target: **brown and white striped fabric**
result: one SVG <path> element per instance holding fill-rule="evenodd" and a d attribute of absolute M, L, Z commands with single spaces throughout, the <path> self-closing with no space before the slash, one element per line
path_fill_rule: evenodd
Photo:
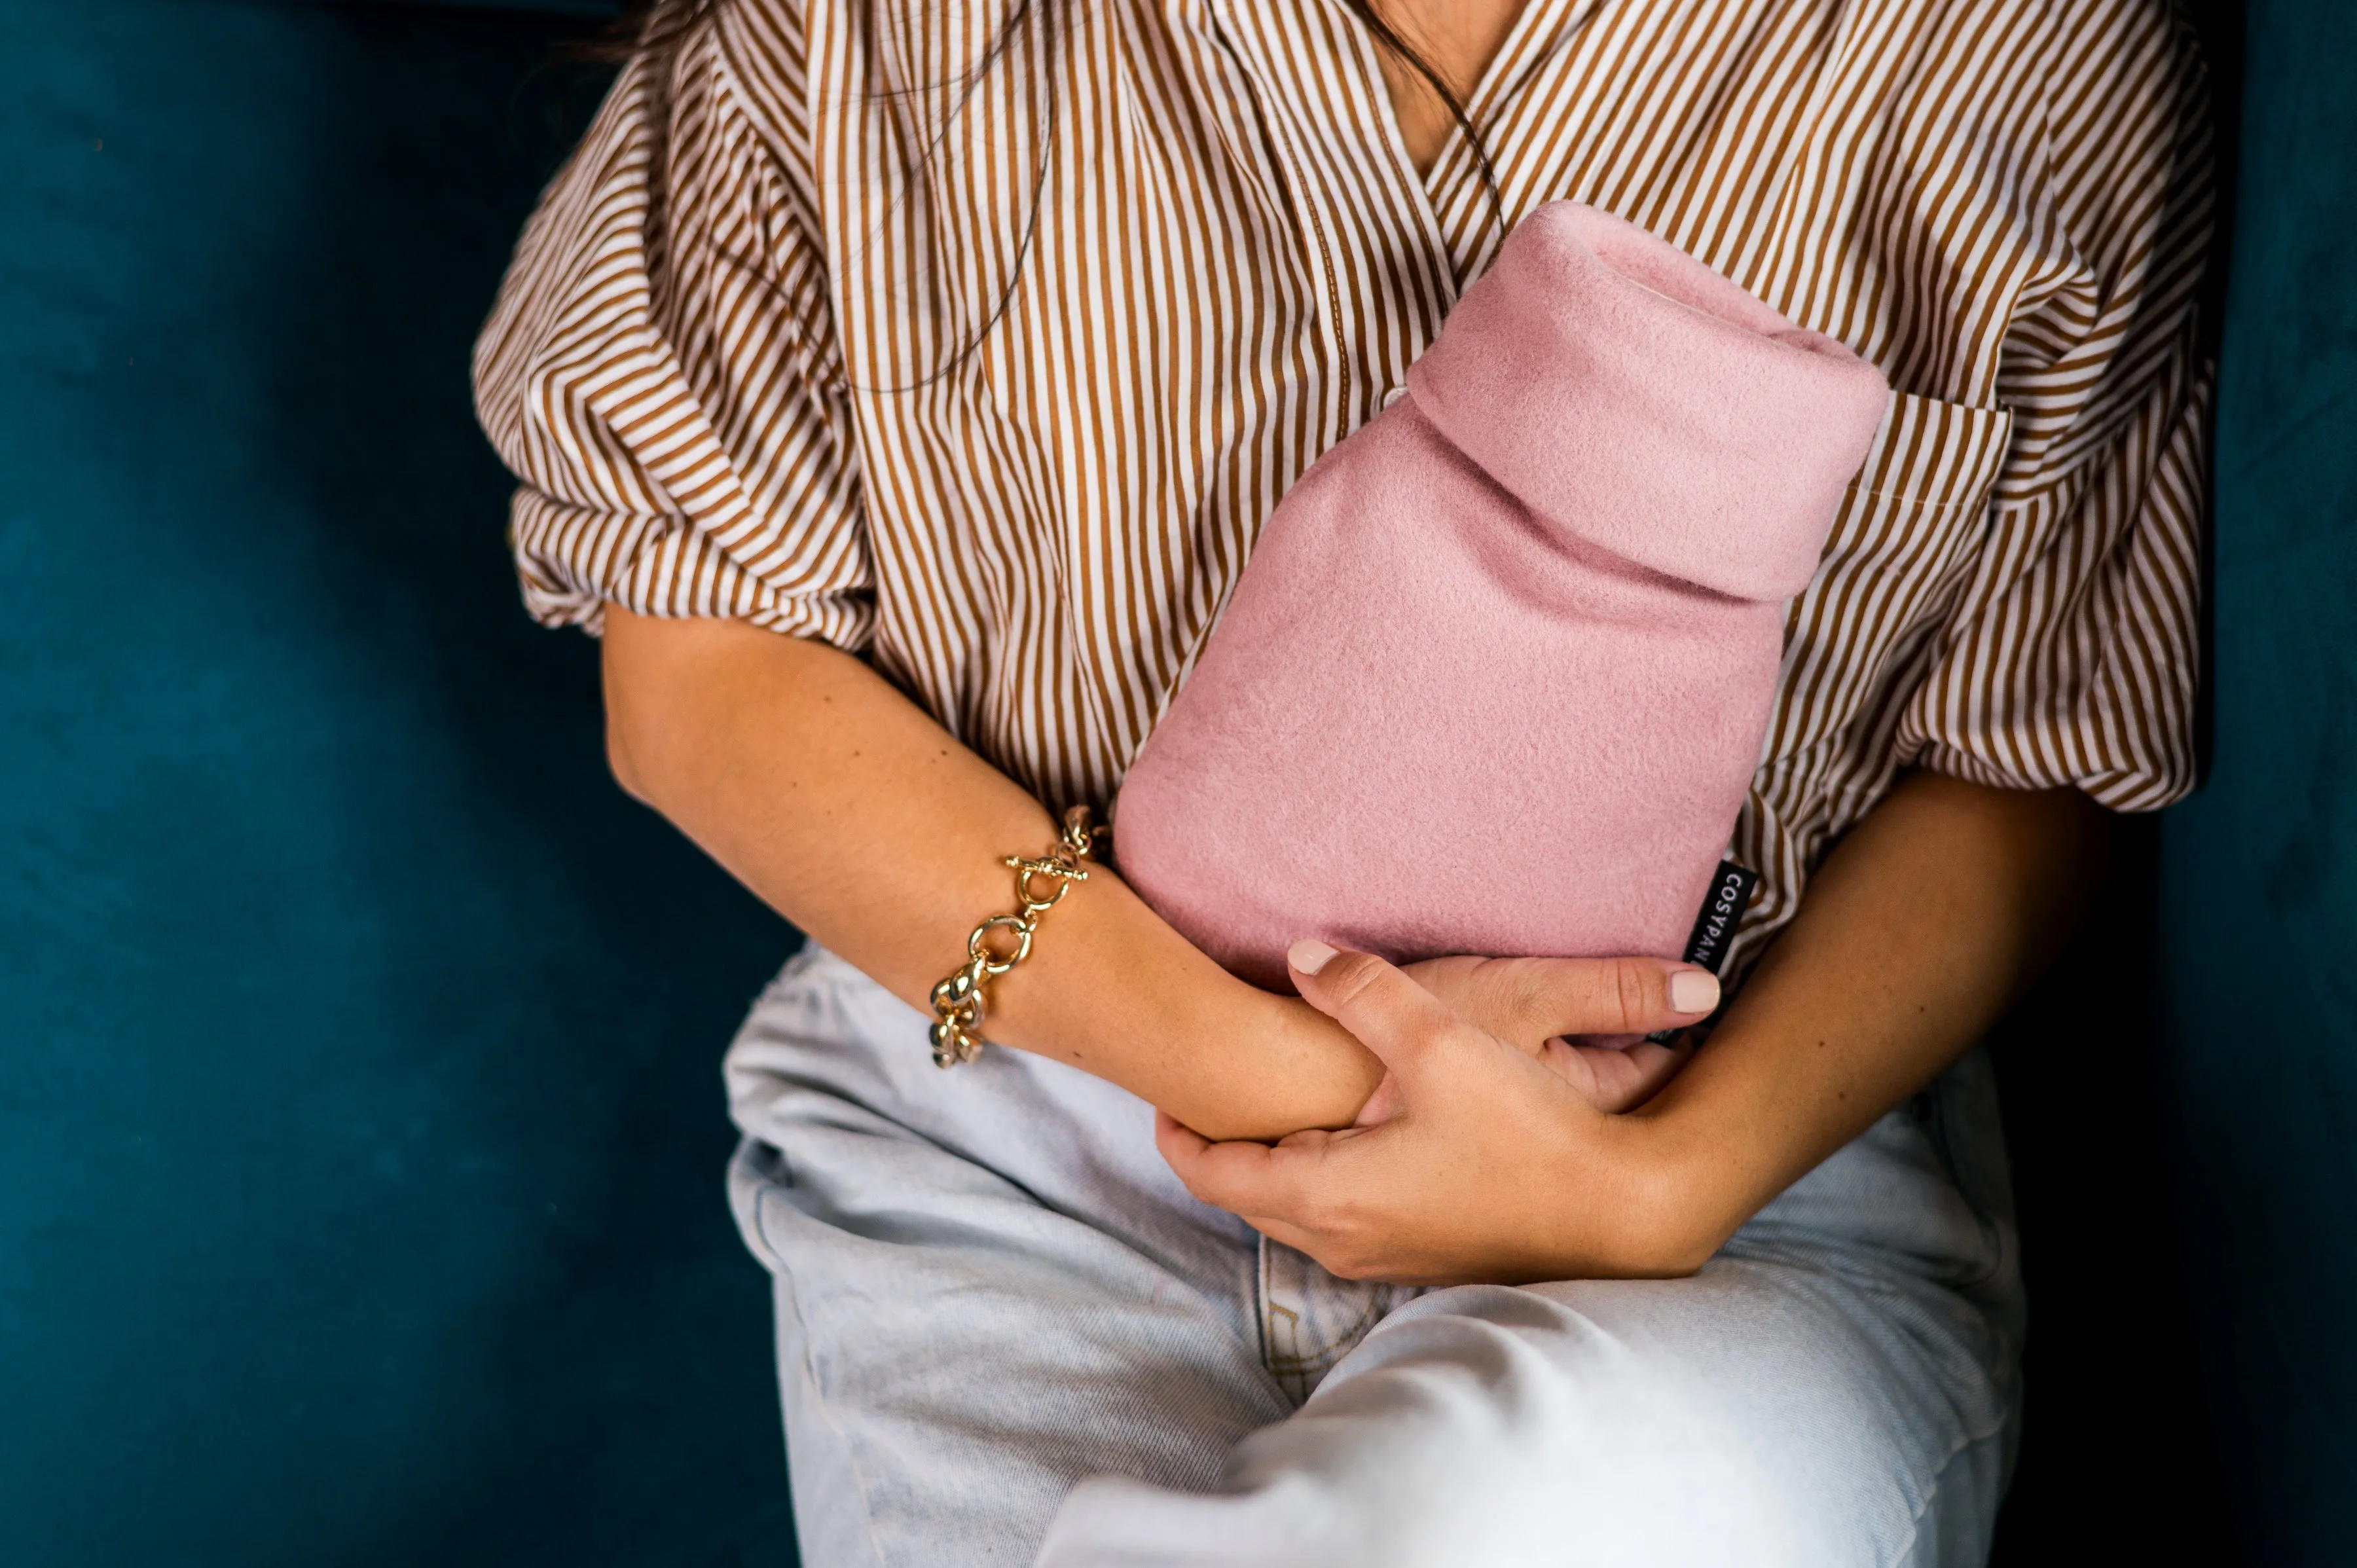
<path fill-rule="evenodd" d="M 728 0 L 662 59 L 634 62 L 530 225 L 477 352 L 479 413 L 522 485 L 511 521 L 527 606 L 544 622 L 596 627 L 607 601 L 646 614 L 730 616 L 860 650 L 952 730 L 1050 804 L 1106 801 L 1182 676 L 1286 485 L 1389 397 L 1503 232 L 1462 137 L 1420 178 L 1400 143 L 1373 44 L 1337 0 Z M 2206 370 L 2192 317 L 2210 222 L 2201 66 L 2161 0 L 1531 0 L 1473 101 L 1506 220 L 1557 197 L 1594 203 L 1647 227 L 1881 366 L 1901 394 L 1838 520 L 1817 582 L 1792 606 L 1781 701 L 1733 853 L 1766 874 L 1744 948 L 1790 917 L 1813 863 L 1911 764 L 2009 787 L 2075 786 L 2123 811 L 2160 807 L 2190 789 Z"/>

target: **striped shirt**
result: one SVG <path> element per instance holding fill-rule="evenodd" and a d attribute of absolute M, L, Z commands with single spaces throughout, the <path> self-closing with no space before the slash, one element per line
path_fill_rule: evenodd
<path fill-rule="evenodd" d="M 543 622 L 596 628 L 608 601 L 646 615 L 731 617 L 859 651 L 956 735 L 1049 803 L 1107 802 L 1215 619 L 1275 502 L 1309 463 L 1379 410 L 1518 213 L 1571 198 L 1631 219 L 1881 367 L 1900 394 L 1835 521 L 1816 581 L 1792 607 L 1778 707 L 1731 853 L 1765 875 L 1735 962 L 1792 915 L 1812 867 L 1910 765 L 2021 789 L 2073 785 L 2121 811 L 2161 807 L 2190 788 L 2207 367 L 2193 318 L 2211 215 L 2201 66 L 2161 0 L 1529 0 L 1469 106 L 1498 177 L 1494 201 L 1461 134 L 1419 177 L 1402 143 L 1374 44 L 1337 0 L 726 1 L 671 49 L 633 61 L 527 228 L 476 355 L 479 414 L 521 484 L 511 523 L 527 607 Z"/>

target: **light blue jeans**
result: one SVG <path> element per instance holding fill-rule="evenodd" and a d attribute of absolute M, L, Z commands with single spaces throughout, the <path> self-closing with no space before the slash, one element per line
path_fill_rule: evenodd
<path fill-rule="evenodd" d="M 806 1568 L 1214 1564 L 1279 1568 L 1518 1568 L 1524 1565 L 1972 1565 L 1983 1562 L 2014 1444 L 2023 1305 L 1990 1069 L 1977 1053 L 1773 1201 L 1693 1279 L 1415 1290 L 1341 1281 L 1186 1193 L 1155 1152 L 1146 1104 L 1077 1070 L 1003 1048 L 948 1074 L 930 1063 L 923 1018 L 834 956 L 812 948 L 791 962 L 759 1001 L 727 1058 L 727 1085 L 745 1139 L 730 1171 L 731 1197 L 746 1240 L 773 1273 L 789 1467 Z"/>

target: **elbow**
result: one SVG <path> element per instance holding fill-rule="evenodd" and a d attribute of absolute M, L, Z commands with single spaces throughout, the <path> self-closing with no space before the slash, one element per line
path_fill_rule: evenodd
<path fill-rule="evenodd" d="M 769 689 L 759 684 L 765 663 L 792 641 L 727 621 L 643 618 L 608 606 L 601 652 L 607 764 L 624 792 L 673 820 L 708 796 L 744 747 L 744 734 L 734 719 L 747 701 L 760 702 Z"/>
<path fill-rule="evenodd" d="M 642 803 L 653 806 L 653 764 L 658 742 L 646 721 L 649 714 L 660 706 L 644 689 L 649 675 L 633 630 L 614 623 L 628 618 L 609 611 L 606 636 L 601 640 L 600 655 L 605 748 L 608 769 L 625 793 Z"/>
<path fill-rule="evenodd" d="M 1695 1275 L 1717 1255 L 1726 1238 L 1706 1237 L 1698 1234 L 1659 1237 L 1631 1271 L 1634 1278 L 1679 1279 Z"/>
<path fill-rule="evenodd" d="M 608 701 L 606 712 L 605 740 L 608 765 L 614 779 L 626 794 L 641 803 L 651 804 L 642 774 L 637 763 L 630 741 L 629 727 Z"/>
<path fill-rule="evenodd" d="M 1737 1226 L 1718 1227 L 1695 1212 L 1654 1210 L 1648 1220 L 1629 1228 L 1598 1273 L 1620 1277 L 1654 1279 L 1676 1279 L 1693 1275 L 1713 1258 Z"/>
<path fill-rule="evenodd" d="M 1652 1158 L 1638 1161 L 1615 1208 L 1617 1226 L 1608 1232 L 1608 1253 L 1596 1272 L 1619 1277 L 1672 1279 L 1691 1276 L 1709 1262 L 1749 1214 L 1740 1196 L 1727 1189 L 1723 1175 L 1691 1156 L 1656 1148 Z"/>

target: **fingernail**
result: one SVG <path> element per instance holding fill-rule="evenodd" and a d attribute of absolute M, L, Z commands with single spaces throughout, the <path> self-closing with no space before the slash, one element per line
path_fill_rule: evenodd
<path fill-rule="evenodd" d="M 1338 950 L 1329 944 L 1314 940 L 1303 940 L 1292 945 L 1287 955 L 1289 964 L 1294 971 L 1315 976 L 1337 953 Z"/>
<path fill-rule="evenodd" d="M 1721 989 L 1718 978 L 1706 970 L 1694 969 L 1678 972 L 1671 977 L 1668 988 L 1670 1004 L 1674 1011 L 1688 1015 L 1706 1015 L 1714 1010 L 1720 1001 Z"/>

